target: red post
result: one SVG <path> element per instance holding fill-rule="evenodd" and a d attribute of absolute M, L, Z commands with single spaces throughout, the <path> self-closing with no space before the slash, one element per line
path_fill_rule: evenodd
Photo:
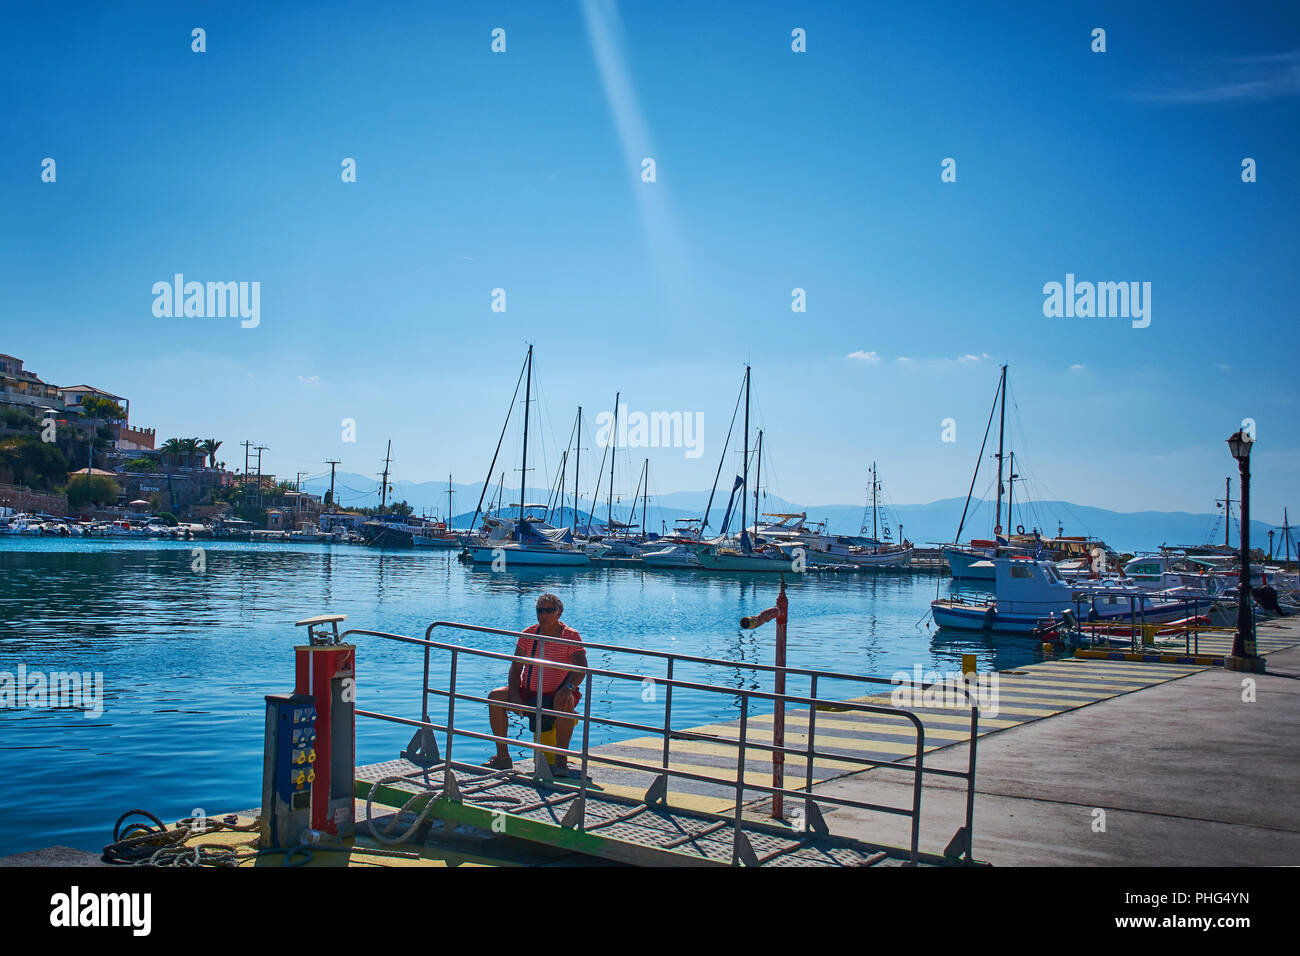
<path fill-rule="evenodd" d="M 784 747 L 785 713 L 784 700 L 780 698 L 785 694 L 785 677 L 783 669 L 786 665 L 786 628 L 788 617 L 788 600 L 786 595 L 784 576 L 782 576 L 776 605 L 763 611 L 757 615 L 742 617 L 740 623 L 742 629 L 755 629 L 772 620 L 776 620 L 776 637 L 775 664 L 778 669 L 775 674 L 774 691 L 778 698 L 775 702 L 773 720 L 773 747 Z M 773 751 L 773 788 L 783 787 L 784 777 L 784 753 Z M 772 816 L 776 819 L 783 819 L 783 795 L 773 793 Z"/>
<path fill-rule="evenodd" d="M 786 628 L 788 616 L 788 602 L 783 576 L 776 604 L 776 632 L 775 665 L 779 668 L 786 667 Z M 779 699 L 775 702 L 773 728 L 773 742 L 776 747 L 784 747 L 785 715 L 785 701 L 779 697 L 785 693 L 785 675 L 783 670 L 778 670 L 775 675 L 774 689 Z M 773 753 L 773 787 L 782 788 L 784 781 L 784 753 L 778 751 Z M 774 819 L 783 819 L 783 794 L 773 794 L 772 815 Z"/>
<path fill-rule="evenodd" d="M 354 697 L 355 689 L 355 645 L 335 644 L 331 645 L 304 645 L 296 647 L 296 693 L 314 697 L 317 710 L 315 779 L 312 785 L 311 827 L 318 831 L 340 836 L 350 834 L 354 824 L 353 788 L 355 749 Z"/>

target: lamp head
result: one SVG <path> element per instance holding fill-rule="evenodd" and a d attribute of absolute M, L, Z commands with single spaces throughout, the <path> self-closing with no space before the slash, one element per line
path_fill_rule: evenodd
<path fill-rule="evenodd" d="M 1239 430 L 1227 439 L 1232 456 L 1239 462 L 1244 462 L 1248 461 L 1253 443 L 1253 439 Z"/>

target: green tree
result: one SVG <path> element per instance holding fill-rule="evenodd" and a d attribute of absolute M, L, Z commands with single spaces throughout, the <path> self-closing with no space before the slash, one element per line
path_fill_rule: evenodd
<path fill-rule="evenodd" d="M 159 450 L 165 460 L 170 459 L 170 463 L 174 466 L 178 464 L 178 460 L 184 453 L 183 440 L 175 438 L 169 438 L 160 446 Z"/>
<path fill-rule="evenodd" d="M 116 502 L 120 491 L 116 482 L 110 477 L 99 475 L 74 475 L 69 481 L 67 487 L 67 499 L 70 507 L 79 508 L 88 505 L 102 505 Z"/>
<path fill-rule="evenodd" d="M 215 469 L 217 466 L 217 460 L 216 456 L 217 452 L 223 443 L 213 438 L 208 438 L 199 442 L 199 448 L 207 457 L 210 461 L 210 466 Z"/>
<path fill-rule="evenodd" d="M 69 469 L 69 462 L 61 450 L 55 445 L 41 441 L 37 436 L 21 435 L 0 439 L 0 469 L 11 472 L 14 482 L 48 490 L 66 481 Z"/>
<path fill-rule="evenodd" d="M 80 406 L 80 411 L 83 416 L 90 419 L 92 424 L 91 434 L 87 450 L 87 468 L 93 468 L 93 451 L 98 438 L 98 421 L 102 418 L 108 421 L 121 421 L 125 419 L 126 414 L 124 409 L 112 400 L 88 394 L 83 397 Z"/>

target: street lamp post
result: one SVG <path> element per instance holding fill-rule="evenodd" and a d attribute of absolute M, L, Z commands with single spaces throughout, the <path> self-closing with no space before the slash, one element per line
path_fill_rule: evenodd
<path fill-rule="evenodd" d="M 1253 438 L 1239 430 L 1227 440 L 1231 453 L 1238 463 L 1240 475 L 1241 514 L 1240 559 L 1237 624 L 1231 657 L 1226 663 L 1231 669 L 1258 671 L 1263 670 L 1263 660 L 1257 657 L 1251 603 L 1249 541 L 1249 458 L 1253 443 Z"/>

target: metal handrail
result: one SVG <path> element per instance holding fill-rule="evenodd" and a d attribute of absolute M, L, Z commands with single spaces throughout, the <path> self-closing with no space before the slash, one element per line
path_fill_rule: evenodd
<path fill-rule="evenodd" d="M 534 753 L 534 766 L 540 771 L 541 753 L 582 760 L 577 800 L 577 827 L 583 830 L 590 755 L 591 723 L 663 735 L 664 747 L 660 766 L 603 755 L 596 760 L 606 765 L 656 774 L 665 791 L 668 777 L 724 786 L 729 782 L 709 775 L 669 767 L 671 737 L 708 740 L 737 748 L 735 827 L 733 863 L 740 859 L 742 835 L 740 825 L 746 791 L 802 798 L 805 802 L 805 820 L 820 816 L 812 799 L 814 761 L 819 758 L 868 768 L 883 767 L 913 772 L 912 808 L 888 806 L 819 794 L 817 800 L 828 804 L 907 816 L 911 819 L 911 861 L 918 861 L 922 774 L 967 779 L 967 806 L 964 849 L 967 860 L 971 860 L 976 739 L 978 735 L 978 711 L 965 684 L 959 684 L 971 709 L 970 759 L 966 772 L 924 767 L 925 730 L 916 714 L 894 707 L 817 697 L 817 683 L 823 679 L 896 684 L 883 678 L 716 659 L 556 637 L 449 621 L 435 621 L 427 627 L 424 639 L 366 629 L 348 629 L 340 639 L 368 635 L 424 647 L 421 717 L 420 721 L 358 709 L 357 714 L 446 734 L 445 766 L 450 770 L 455 736 L 527 748 Z M 532 665 L 539 669 L 534 707 L 535 739 L 531 742 L 454 727 L 455 701 L 509 706 L 503 702 L 455 690 L 460 655 Z M 557 662 L 544 657 L 547 641 L 662 659 L 667 663 L 667 676 L 652 679 L 666 687 L 664 725 L 656 726 L 591 715 L 592 683 L 595 677 L 643 682 L 645 675 Z M 820 705 L 832 705 L 838 710 L 899 716 L 911 724 L 916 738 L 915 752 L 890 762 L 814 749 L 816 711 Z M 738 739 L 671 730 L 672 693 L 677 688 L 743 697 Z M 683 680 L 672 676 L 677 660 L 720 667 L 799 674 L 810 677 L 810 695 L 806 697 Z M 800 749 L 748 741 L 748 719 L 751 699 L 806 705 L 809 711 L 807 746 Z M 800 790 L 745 781 L 745 752 L 751 748 L 765 752 L 804 756 L 806 764 L 805 785 Z M 549 667 L 582 674 L 586 698 L 582 715 L 542 707 L 543 672 Z M 440 627 L 540 641 L 538 658 L 430 640 L 431 633 Z M 542 716 L 583 721 L 583 743 L 580 751 L 539 743 Z M 429 686 L 430 654 L 435 649 L 451 654 L 448 690 Z M 431 722 L 428 711 L 431 694 L 448 700 L 447 724 Z M 917 684 L 916 690 L 928 689 L 939 682 Z"/>

